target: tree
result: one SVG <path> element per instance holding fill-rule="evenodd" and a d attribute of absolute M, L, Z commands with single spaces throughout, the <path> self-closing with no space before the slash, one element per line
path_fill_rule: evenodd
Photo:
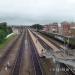
<path fill-rule="evenodd" d="M 43 29 L 43 26 L 39 24 L 35 24 L 31 26 L 33 28 L 39 30 Z"/>
<path fill-rule="evenodd" d="M 1 24 L 0 22 L 0 43 L 4 41 L 5 37 L 12 32 L 12 28 L 7 26 L 7 23 L 6 22 L 2 22 Z"/>

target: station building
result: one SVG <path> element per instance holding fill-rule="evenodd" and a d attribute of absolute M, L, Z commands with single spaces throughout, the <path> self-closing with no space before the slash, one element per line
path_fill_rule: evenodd
<path fill-rule="evenodd" d="M 43 30 L 47 32 L 54 33 L 58 33 L 58 23 L 50 23 L 52 24 L 44 25 L 44 26 Z"/>
<path fill-rule="evenodd" d="M 70 29 L 70 23 L 66 22 L 62 22 L 61 25 L 62 31 L 61 29 L 62 35 L 67 36 L 69 36 L 71 32 Z"/>
<path fill-rule="evenodd" d="M 58 23 L 53 23 L 49 25 L 49 32 L 54 33 L 58 33 Z"/>

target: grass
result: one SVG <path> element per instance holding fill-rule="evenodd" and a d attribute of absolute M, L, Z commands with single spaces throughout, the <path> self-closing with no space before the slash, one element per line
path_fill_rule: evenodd
<path fill-rule="evenodd" d="M 1 43 L 0 44 L 0 49 L 2 49 L 7 46 L 8 43 L 13 39 L 16 34 L 15 34 L 11 36 L 6 39 Z"/>

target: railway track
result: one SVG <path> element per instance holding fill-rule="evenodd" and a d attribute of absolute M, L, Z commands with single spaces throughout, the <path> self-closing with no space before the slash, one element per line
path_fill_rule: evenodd
<path fill-rule="evenodd" d="M 61 62 L 60 67 L 65 69 L 65 71 L 66 75 L 75 75 L 69 68 L 68 66 L 63 63 L 62 64 Z"/>
<path fill-rule="evenodd" d="M 49 51 L 53 49 L 49 46 L 40 38 L 35 34 L 32 32 L 35 37 L 37 38 L 40 43 L 45 49 Z"/>
<path fill-rule="evenodd" d="M 63 48 L 64 45 L 61 43 L 54 40 L 52 38 L 49 38 L 46 35 L 43 34 L 38 32 L 39 35 L 42 35 L 46 39 L 51 42 L 52 44 L 54 44 L 56 47 L 59 48 L 60 50 L 65 50 Z M 60 45 L 62 45 L 60 46 Z M 62 46 L 62 47 L 61 46 Z"/>
<path fill-rule="evenodd" d="M 32 51 L 32 58 L 35 71 L 35 75 L 44 75 L 43 72 L 41 64 L 39 58 L 40 60 L 40 58 L 35 47 L 30 35 L 29 34 L 28 32 L 29 39 L 28 37 L 29 41 L 29 45 Z"/>
<path fill-rule="evenodd" d="M 37 37 L 39 41 L 44 48 L 48 50 L 49 49 L 50 50 L 51 49 L 44 41 L 31 31 L 35 37 Z M 65 71 L 66 75 L 75 75 L 72 71 L 72 70 L 69 69 L 71 68 L 67 68 L 69 67 L 63 63 L 60 63 L 60 65 L 66 69 L 68 69 L 68 70 L 69 71 Z M 57 48 L 62 49 L 60 46 L 53 42 L 54 41 L 49 40 L 52 44 L 56 46 Z M 48 48 L 47 49 L 47 47 L 48 47 Z"/>
<path fill-rule="evenodd" d="M 19 75 L 19 70 L 20 72 L 22 61 L 24 53 L 23 55 L 25 47 L 25 39 L 26 29 L 25 32 L 22 33 L 24 33 L 22 38 L 20 47 L 18 52 L 17 55 L 16 59 L 13 65 L 13 67 L 11 71 L 11 75 Z"/>
<path fill-rule="evenodd" d="M 7 60 L 9 55 L 12 51 L 14 47 L 17 43 L 20 38 L 21 34 L 18 35 L 18 36 L 13 42 L 7 49 L 3 56 L 0 58 L 0 72 L 1 70 L 4 65 L 5 61 Z"/>
<path fill-rule="evenodd" d="M 63 68 L 65 68 L 65 71 L 66 75 L 75 75 L 72 71 L 73 70 L 69 70 L 71 69 L 66 65 L 64 63 L 60 63 L 60 66 Z M 46 35 L 41 35 L 44 37 L 53 44 L 58 48 L 61 50 L 65 50 L 64 49 L 63 47 L 60 47 L 60 44 L 63 46 L 62 44 L 49 38 L 47 37 L 44 36 Z M 66 70 L 67 68 L 67 72 Z"/>

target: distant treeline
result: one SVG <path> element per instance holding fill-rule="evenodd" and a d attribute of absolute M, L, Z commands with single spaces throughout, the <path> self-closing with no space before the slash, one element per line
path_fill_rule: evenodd
<path fill-rule="evenodd" d="M 43 26 L 39 24 L 35 24 L 29 27 L 39 30 L 43 29 Z"/>
<path fill-rule="evenodd" d="M 2 22 L 1 24 L 0 22 L 0 43 L 2 43 L 6 36 L 12 32 L 12 28 L 6 25 L 8 24 L 6 22 Z"/>

